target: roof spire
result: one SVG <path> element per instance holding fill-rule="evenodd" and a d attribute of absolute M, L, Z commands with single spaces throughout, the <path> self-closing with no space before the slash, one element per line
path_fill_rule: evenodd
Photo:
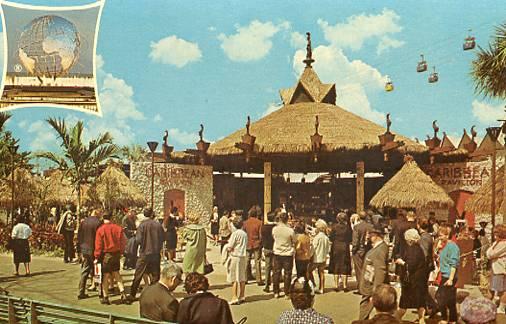
<path fill-rule="evenodd" d="M 310 32 L 306 32 L 307 37 L 306 58 L 306 59 L 302 61 L 306 64 L 306 67 L 311 67 L 311 64 L 316 61 L 312 58 L 311 35 Z"/>

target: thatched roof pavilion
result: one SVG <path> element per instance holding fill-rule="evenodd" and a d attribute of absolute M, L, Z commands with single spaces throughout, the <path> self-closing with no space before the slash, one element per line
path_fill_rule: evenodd
<path fill-rule="evenodd" d="M 284 105 L 280 109 L 251 124 L 249 118 L 245 129 L 241 129 L 210 145 L 207 153 L 215 171 L 264 173 L 264 212 L 270 210 L 271 172 L 276 173 L 292 172 L 296 173 L 315 172 L 326 172 L 333 173 L 357 171 L 357 210 L 363 210 L 363 182 L 365 172 L 381 172 L 388 168 L 392 170 L 401 166 L 404 154 L 409 153 L 419 160 L 428 160 L 429 155 L 426 147 L 405 137 L 396 135 L 390 132 L 391 122 L 387 115 L 387 129 L 336 105 L 337 94 L 335 84 L 323 84 L 311 66 L 313 62 L 310 36 L 307 32 L 308 40 L 306 60 L 302 61 L 307 65 L 294 87 L 280 90 L 280 95 Z"/>
<path fill-rule="evenodd" d="M 44 185 L 47 186 L 47 193 L 44 200 L 45 203 L 50 206 L 63 206 L 70 203 L 77 203 L 77 194 L 72 185 L 71 181 L 67 178 L 65 176 L 63 172 L 59 170 L 55 170 L 47 177 L 42 180 Z"/>
<path fill-rule="evenodd" d="M 426 174 L 420 169 L 414 160 L 407 158 L 404 165 L 376 194 L 370 201 L 370 205 L 379 208 L 387 207 L 398 208 L 415 208 L 419 209 L 426 208 L 445 208 L 453 206 L 454 202 L 443 189 L 438 185 Z"/>
<path fill-rule="evenodd" d="M 492 197 L 492 178 L 490 178 L 466 201 L 465 206 L 466 210 L 468 210 L 476 214 L 484 214 L 491 215 Z M 500 214 L 503 209 L 504 211 L 504 203 L 505 203 L 503 199 L 504 195 L 504 164 L 496 172 L 495 176 L 496 180 L 495 191 L 495 212 Z"/>
<path fill-rule="evenodd" d="M 97 178 L 92 186 L 87 191 L 85 198 L 85 204 L 92 205 L 98 205 L 111 210 L 122 207 L 140 206 L 144 206 L 146 202 L 143 194 L 125 174 L 122 170 L 110 164 L 103 173 Z"/>
<path fill-rule="evenodd" d="M 36 198 L 36 191 L 38 190 L 37 183 L 34 177 L 29 170 L 23 168 L 19 168 L 14 170 L 14 207 L 27 207 L 31 205 Z M 0 182 L 0 206 L 6 208 L 11 208 L 12 202 L 12 174 L 9 174 L 7 178 Z"/>

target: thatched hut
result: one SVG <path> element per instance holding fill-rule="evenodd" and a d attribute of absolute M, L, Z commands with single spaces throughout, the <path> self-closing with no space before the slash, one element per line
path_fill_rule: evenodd
<path fill-rule="evenodd" d="M 14 170 L 14 209 L 19 207 L 24 208 L 31 206 L 36 198 L 38 187 L 34 177 L 29 170 L 23 168 L 19 168 Z M 0 206 L 6 208 L 11 208 L 12 204 L 12 172 L 6 179 L 0 182 Z"/>
<path fill-rule="evenodd" d="M 109 210 L 114 210 L 118 208 L 136 206 L 144 206 L 146 202 L 143 194 L 125 174 L 123 171 L 112 165 L 109 165 L 106 169 L 87 190 L 84 203 L 93 206 L 100 206 Z"/>
<path fill-rule="evenodd" d="M 70 180 L 66 178 L 63 172 L 58 170 L 52 172 L 49 176 L 43 179 L 44 185 L 47 186 L 47 192 L 44 201 L 45 204 L 51 206 L 62 206 L 73 203 L 74 205 L 77 201 L 77 194 Z"/>
<path fill-rule="evenodd" d="M 387 129 L 381 126 L 354 114 L 336 105 L 337 92 L 335 84 L 323 84 L 312 67 L 313 60 L 310 40 L 308 35 L 307 57 L 303 62 L 307 65 L 294 87 L 280 90 L 280 94 L 283 104 L 281 108 L 255 122 L 250 123 L 249 116 L 245 131 L 241 129 L 218 141 L 211 144 L 207 152 L 214 170 L 219 172 L 264 173 L 264 214 L 276 206 L 271 204 L 272 173 L 324 173 L 357 172 L 357 181 L 356 210 L 362 210 L 364 203 L 364 173 L 369 172 L 383 172 L 386 168 L 394 170 L 401 166 L 404 154 L 409 153 L 419 160 L 428 160 L 428 148 L 403 136 L 397 136 L 390 132 L 391 121 L 387 117 Z"/>
<path fill-rule="evenodd" d="M 490 178 L 465 202 L 465 208 L 475 214 L 482 214 L 491 215 L 492 199 L 492 178 Z M 505 168 L 503 164 L 496 172 L 495 177 L 496 182 L 495 187 L 495 210 L 496 214 L 501 214 L 505 210 L 504 193 L 505 186 L 504 185 L 504 170 Z"/>
<path fill-rule="evenodd" d="M 408 157 L 403 167 L 376 193 L 376 195 L 370 200 L 370 205 L 377 208 L 391 207 L 392 208 L 406 208 L 425 209 L 429 208 L 440 209 L 451 207 L 454 203 L 447 193 L 419 168 L 416 162 Z"/>

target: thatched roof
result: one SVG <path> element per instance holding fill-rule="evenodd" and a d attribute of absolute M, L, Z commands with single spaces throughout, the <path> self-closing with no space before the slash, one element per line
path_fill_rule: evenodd
<path fill-rule="evenodd" d="M 86 193 L 85 198 L 85 203 L 91 205 L 100 205 L 108 209 L 113 209 L 121 207 L 140 206 L 144 206 L 146 202 L 143 194 L 130 179 L 126 176 L 124 172 L 113 165 L 109 165 L 106 169 L 95 181 Z"/>
<path fill-rule="evenodd" d="M 36 198 L 36 194 L 38 187 L 34 177 L 29 170 L 23 168 L 21 169 L 15 169 L 14 174 L 15 191 L 14 192 L 14 207 L 27 207 L 31 205 Z M 9 174 L 7 178 L 0 182 L 0 206 L 6 208 L 10 208 L 12 204 L 12 189 L 11 174 Z"/>
<path fill-rule="evenodd" d="M 72 185 L 71 181 L 67 179 L 64 175 L 62 171 L 56 170 L 47 177 L 42 180 L 44 184 L 48 189 L 44 201 L 48 205 L 53 206 L 57 205 L 62 206 L 71 203 L 76 203 L 77 199 L 77 194 Z"/>
<path fill-rule="evenodd" d="M 419 168 L 415 161 L 409 160 L 404 165 L 376 194 L 370 201 L 370 205 L 379 208 L 387 207 L 400 208 L 445 208 L 453 205 L 454 203 L 447 193 Z"/>
<path fill-rule="evenodd" d="M 465 209 L 472 212 L 476 214 L 491 214 L 492 196 L 492 179 L 491 177 L 465 202 Z M 495 178 L 496 178 L 496 186 L 495 190 L 496 194 L 496 207 L 495 205 L 496 214 L 501 212 L 504 202 L 503 203 L 504 183 L 504 165 L 497 170 Z"/>
<path fill-rule="evenodd" d="M 306 67 L 300 79 L 294 88 L 281 90 L 280 93 L 285 106 L 251 124 L 250 129 L 250 134 L 256 137 L 254 152 L 267 154 L 286 153 L 311 153 L 311 145 L 310 136 L 315 134 L 315 116 L 319 117 L 319 134 L 323 136 L 321 152 L 329 152 L 349 150 L 354 151 L 380 147 L 378 135 L 385 133 L 385 128 L 335 105 L 335 86 L 322 84 L 318 77 L 311 67 Z M 246 132 L 244 128 L 212 144 L 207 153 L 214 156 L 241 154 L 242 152 L 235 144 L 242 141 L 242 137 Z M 426 147 L 405 137 L 399 135 L 394 139 L 402 141 L 406 144 L 400 149 L 406 152 L 423 152 L 428 151 Z"/>

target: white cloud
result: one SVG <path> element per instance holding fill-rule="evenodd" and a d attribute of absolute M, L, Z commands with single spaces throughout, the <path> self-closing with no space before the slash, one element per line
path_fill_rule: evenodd
<path fill-rule="evenodd" d="M 365 41 L 372 38 L 380 38 L 388 34 L 392 34 L 400 32 L 402 28 L 399 24 L 400 17 L 395 11 L 388 9 L 383 9 L 382 14 L 375 15 L 371 14 L 367 15 L 364 13 L 359 15 L 355 15 L 347 18 L 346 22 L 338 23 L 333 26 L 326 21 L 319 18 L 318 23 L 323 30 L 325 39 L 332 45 L 342 48 L 348 48 L 352 50 L 357 50 L 361 49 Z"/>
<path fill-rule="evenodd" d="M 202 53 L 197 43 L 189 42 L 174 35 L 162 39 L 155 43 L 151 42 L 151 50 L 149 57 L 155 62 L 165 64 L 170 64 L 180 68 L 192 62 L 199 61 L 202 57 Z"/>
<path fill-rule="evenodd" d="M 162 121 L 162 116 L 160 114 L 156 114 L 153 119 L 154 122 L 158 122 Z"/>
<path fill-rule="evenodd" d="M 27 120 L 23 120 L 19 122 L 18 125 L 19 128 L 24 129 L 28 126 L 28 122 Z"/>
<path fill-rule="evenodd" d="M 30 124 L 26 131 L 31 134 L 33 139 L 29 146 L 31 151 L 43 151 L 54 150 L 58 148 L 58 144 L 55 133 L 46 121 L 39 120 Z M 20 124 L 24 122 L 22 121 Z"/>
<path fill-rule="evenodd" d="M 307 43 L 306 38 L 305 36 L 298 32 L 292 32 L 290 36 L 291 36 L 290 41 L 291 46 L 298 49 L 303 48 L 305 48 Z"/>
<path fill-rule="evenodd" d="M 313 57 L 316 60 L 313 67 L 323 82 L 336 84 L 337 97 L 336 104 L 360 116 L 380 124 L 384 123 L 384 113 L 373 109 L 367 96 L 367 91 L 380 91 L 383 89 L 386 79 L 377 69 L 360 60 L 350 60 L 344 53 L 342 49 L 332 46 L 325 46 L 321 45 L 313 50 Z M 293 66 L 294 70 L 297 75 L 301 74 L 305 66 L 302 61 L 306 56 L 305 50 L 299 50 L 294 54 Z"/>
<path fill-rule="evenodd" d="M 123 80 L 115 77 L 111 74 L 107 73 L 103 82 L 102 86 L 99 91 L 100 101 L 104 114 L 109 114 L 114 115 L 115 118 L 123 120 L 127 119 L 140 120 L 145 119 L 143 113 L 138 110 L 136 104 L 133 99 L 134 92 L 132 87 Z"/>
<path fill-rule="evenodd" d="M 290 28 L 290 24 L 287 21 L 276 25 L 271 22 L 266 22 L 264 23 L 254 19 L 249 25 L 244 27 L 236 26 L 236 33 L 228 36 L 222 33 L 217 37 L 222 42 L 221 47 L 229 59 L 233 61 L 243 62 L 259 60 L 266 56 L 272 47 L 272 37 L 282 29 L 286 29 Z"/>
<path fill-rule="evenodd" d="M 483 102 L 477 100 L 472 101 L 472 112 L 474 117 L 477 118 L 480 123 L 487 125 L 496 124 L 498 119 L 504 119 L 506 114 L 504 110 L 503 104 L 494 105 Z"/>
<path fill-rule="evenodd" d="M 195 144 L 199 139 L 198 134 L 196 133 L 189 133 L 185 131 L 182 131 L 177 128 L 173 128 L 168 130 L 168 142 L 174 141 L 182 145 L 188 145 Z"/>
<path fill-rule="evenodd" d="M 384 52 L 391 48 L 397 48 L 401 47 L 406 43 L 403 41 L 397 40 L 392 38 L 388 36 L 383 36 L 377 46 L 377 54 L 380 55 Z"/>
<path fill-rule="evenodd" d="M 261 117 L 265 117 L 266 116 L 283 107 L 282 106 L 282 105 L 274 103 L 270 103 L 265 112 L 264 111 Z"/>

